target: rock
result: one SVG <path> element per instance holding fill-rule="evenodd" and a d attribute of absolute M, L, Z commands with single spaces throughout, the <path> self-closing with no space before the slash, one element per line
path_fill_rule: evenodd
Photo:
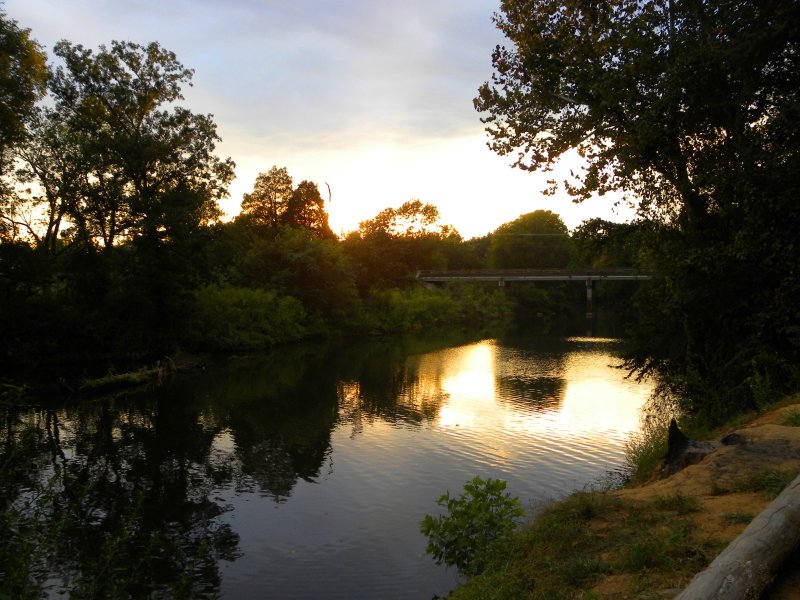
<path fill-rule="evenodd" d="M 669 426 L 667 454 L 659 473 L 660 478 L 666 478 L 688 466 L 699 462 L 706 456 L 722 444 L 710 441 L 691 440 L 680 431 L 676 422 L 673 418 Z"/>
<path fill-rule="evenodd" d="M 743 445 L 746 441 L 744 437 L 740 434 L 735 432 L 725 436 L 721 440 L 722 445 Z"/>

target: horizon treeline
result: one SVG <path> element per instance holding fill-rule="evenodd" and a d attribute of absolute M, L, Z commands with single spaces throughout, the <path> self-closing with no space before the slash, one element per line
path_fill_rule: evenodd
<path fill-rule="evenodd" d="M 800 7 L 790 0 L 767 3 L 611 2 L 594 11 L 581 2 L 540 0 L 542 11 L 530 11 L 524 2 L 507 1 L 495 21 L 509 42 L 492 55 L 495 72 L 474 101 L 496 152 L 516 156 L 516 166 L 530 171 L 549 167 L 568 149 L 577 149 L 588 162 L 567 190 L 577 201 L 619 189 L 638 199 L 638 220 L 625 225 L 591 219 L 570 233 L 556 214 L 534 210 L 487 236 L 466 241 L 439 220 L 435 207 L 415 199 L 380 212 L 342 240 L 332 234 L 316 182 L 294 182 L 285 167 L 274 166 L 258 176 L 236 219 L 222 223 L 219 205 L 233 176 L 234 161 L 214 154 L 219 138 L 213 118 L 179 106 L 193 73 L 157 43 L 113 42 L 94 51 L 64 40 L 54 46 L 55 68 L 24 27 L 0 13 L 0 312 L 0 356 L 6 366 L 68 361 L 77 365 L 151 359 L 180 349 L 229 352 L 260 349 L 307 339 L 519 324 L 580 315 L 585 305 L 580 285 L 448 286 L 433 292 L 414 283 L 417 269 L 504 267 L 635 267 L 656 273 L 651 284 L 605 286 L 602 296 L 627 321 L 625 363 L 632 375 L 658 377 L 686 411 L 704 413 L 712 423 L 728 414 L 756 408 L 800 386 L 800 289 L 798 117 Z"/>
<path fill-rule="evenodd" d="M 214 154 L 219 138 L 213 118 L 181 107 L 182 88 L 190 84 L 193 72 L 157 43 L 145 45 L 115 41 L 94 51 L 62 39 L 53 49 L 59 65 L 48 67 L 46 54 L 16 22 L 2 14 L 0 30 L 10 61 L 0 66 L 6 110 L 2 114 L 2 194 L 0 204 L 0 354 L 6 367 L 52 363 L 79 367 L 152 360 L 177 350 L 227 352 L 267 349 L 283 343 L 333 336 L 358 336 L 467 327 L 473 330 L 509 322 L 516 317 L 550 319 L 582 310 L 580 289 L 530 286 L 505 293 L 490 286 L 449 286 L 436 292 L 422 288 L 413 278 L 418 269 L 538 266 L 566 267 L 579 255 L 559 216 L 540 210 L 499 228 L 500 235 L 464 241 L 452 227 L 441 223 L 435 206 L 416 200 L 384 209 L 342 240 L 334 235 L 316 182 L 294 182 L 287 168 L 275 166 L 257 176 L 252 191 L 243 196 L 241 214 L 224 223 L 219 205 L 233 176 L 234 161 Z M 513 236 L 520 233 L 559 233 L 563 238 L 538 239 Z"/>

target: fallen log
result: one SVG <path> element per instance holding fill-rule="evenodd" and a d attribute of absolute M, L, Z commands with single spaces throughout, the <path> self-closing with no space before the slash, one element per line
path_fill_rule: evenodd
<path fill-rule="evenodd" d="M 800 543 L 800 475 L 783 492 L 759 514 L 737 538 L 703 571 L 694 577 L 687 588 L 675 598 L 682 600 L 700 600 L 717 599 L 734 600 L 757 599 L 771 582 L 786 559 Z"/>

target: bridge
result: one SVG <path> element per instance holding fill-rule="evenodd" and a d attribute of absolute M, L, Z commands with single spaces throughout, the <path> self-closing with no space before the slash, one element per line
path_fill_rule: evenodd
<path fill-rule="evenodd" d="M 508 282 L 565 281 L 585 281 L 587 294 L 587 318 L 593 318 L 593 283 L 600 280 L 619 281 L 639 281 L 652 279 L 652 273 L 631 269 L 479 269 L 469 270 L 421 270 L 417 272 L 417 280 L 429 286 L 454 281 L 495 282 L 502 287 Z"/>
<path fill-rule="evenodd" d="M 506 282 L 542 281 L 582 281 L 591 282 L 601 280 L 650 280 L 653 274 L 632 269 L 476 269 L 469 270 L 421 270 L 417 272 L 417 279 L 422 282 L 435 284 L 451 281 L 486 281 L 497 282 L 501 287 Z"/>

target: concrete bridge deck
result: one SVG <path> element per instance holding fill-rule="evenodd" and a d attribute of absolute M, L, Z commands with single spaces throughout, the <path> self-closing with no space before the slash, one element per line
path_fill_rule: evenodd
<path fill-rule="evenodd" d="M 545 281 L 584 281 L 589 282 L 601 280 L 650 280 L 653 274 L 632 269 L 483 269 L 474 269 L 472 270 L 421 270 L 417 272 L 417 279 L 422 282 L 429 283 L 441 283 L 451 281 L 484 281 L 497 282 L 501 285 L 506 282 Z"/>

